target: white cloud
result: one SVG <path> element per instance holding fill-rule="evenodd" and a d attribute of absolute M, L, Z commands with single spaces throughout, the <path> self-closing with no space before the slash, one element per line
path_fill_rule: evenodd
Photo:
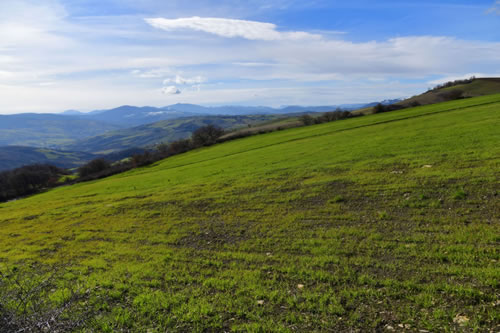
<path fill-rule="evenodd" d="M 277 31 L 277 27 L 275 24 L 252 21 L 241 20 L 222 18 L 210 18 L 192 17 L 190 18 L 167 19 L 163 18 L 148 18 L 144 20 L 153 27 L 167 31 L 190 30 L 200 31 L 217 35 L 223 37 L 230 38 L 239 37 L 251 40 L 263 40 L 267 41 L 286 40 L 315 39 L 321 39 L 322 36 L 300 31 L 286 32 Z"/>
<path fill-rule="evenodd" d="M 55 111 L 67 109 L 99 109 L 125 104 L 163 106 L 165 101 L 228 104 L 334 104 L 338 102 L 368 101 L 415 94 L 428 88 L 428 81 L 437 78 L 459 78 L 464 73 L 490 73 L 492 68 L 500 68 L 500 43 L 496 41 L 462 40 L 457 38 L 434 36 L 409 36 L 366 42 L 350 40 L 348 35 L 331 35 L 323 31 L 315 33 L 282 31 L 275 24 L 242 20 L 194 18 L 173 20 L 153 19 L 159 29 L 153 29 L 145 23 L 143 17 L 133 16 L 121 17 L 77 18 L 68 15 L 57 0 L 0 0 L 0 112 Z M 388 89 L 380 84 L 406 79 L 420 80 L 420 84 L 395 84 Z M 196 33 L 179 33 L 183 31 L 202 31 L 228 38 L 207 38 Z M 238 15 L 215 11 L 211 15 Z M 193 14 L 184 12 L 176 17 L 185 17 Z M 362 82 L 367 83 L 361 90 L 358 85 Z M 279 0 L 284 5 L 288 0 Z"/>
<path fill-rule="evenodd" d="M 495 1 L 495 2 L 491 8 L 487 11 L 487 13 L 491 13 L 495 14 L 500 15 L 500 1 Z"/>
<path fill-rule="evenodd" d="M 174 83 L 180 85 L 198 85 L 206 81 L 206 78 L 202 77 L 203 76 L 198 76 L 190 78 L 185 78 L 179 75 L 176 75 L 175 78 L 168 78 L 163 81 L 165 85 Z"/>
<path fill-rule="evenodd" d="M 156 68 L 158 69 L 144 70 L 140 70 L 136 69 L 132 71 L 132 74 L 138 77 L 143 78 L 161 78 L 166 76 L 167 75 L 171 74 L 171 70 L 167 68 Z"/>
<path fill-rule="evenodd" d="M 67 14 L 64 8 L 57 1 L 48 0 L 42 4 L 36 2 L 21 0 L 2 0 L 0 3 L 0 47 L 14 48 L 40 46 L 56 48 L 63 48 L 70 43 L 70 39 L 65 37 L 61 34 L 54 33 L 55 26 L 64 31 L 66 24 L 63 22 Z"/>
<path fill-rule="evenodd" d="M 166 95 L 176 95 L 181 94 L 181 91 L 175 86 L 167 86 L 162 88 L 162 93 Z"/>

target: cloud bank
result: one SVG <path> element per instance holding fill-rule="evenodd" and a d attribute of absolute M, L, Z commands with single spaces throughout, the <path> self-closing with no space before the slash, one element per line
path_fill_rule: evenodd
<path fill-rule="evenodd" d="M 221 18 L 210 18 L 193 17 L 189 18 L 168 19 L 162 18 L 150 18 L 144 19 L 147 23 L 156 28 L 171 32 L 182 30 L 189 30 L 200 31 L 216 35 L 227 38 L 234 38 L 238 37 L 250 40 L 263 40 L 267 41 L 286 40 L 315 39 L 321 39 L 321 35 L 312 34 L 300 31 L 286 32 L 279 32 L 275 24 L 252 21 Z"/>

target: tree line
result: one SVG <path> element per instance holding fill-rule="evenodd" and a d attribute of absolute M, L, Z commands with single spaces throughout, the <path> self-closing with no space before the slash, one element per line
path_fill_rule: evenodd
<path fill-rule="evenodd" d="M 58 185 L 60 178 L 65 175 L 69 175 L 69 172 L 63 169 L 47 164 L 33 164 L 35 165 L 24 166 L 13 170 L 0 172 L 0 202 L 10 200 L 35 193 L 45 188 L 49 188 Z"/>

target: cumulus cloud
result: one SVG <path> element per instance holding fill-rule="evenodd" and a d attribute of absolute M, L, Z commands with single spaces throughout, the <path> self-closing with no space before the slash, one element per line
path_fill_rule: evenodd
<path fill-rule="evenodd" d="M 176 95 L 181 94 L 181 91 L 175 86 L 167 86 L 162 88 L 162 93 L 166 95 Z"/>
<path fill-rule="evenodd" d="M 321 35 L 312 34 L 300 31 L 282 32 L 278 31 L 276 25 L 271 23 L 222 18 L 210 18 L 192 17 L 190 18 L 167 19 L 163 18 L 148 18 L 144 20 L 153 27 L 167 31 L 190 30 L 205 32 L 228 38 L 233 38 L 238 37 L 250 40 L 263 40 L 267 41 L 284 40 L 317 39 L 321 39 Z"/>

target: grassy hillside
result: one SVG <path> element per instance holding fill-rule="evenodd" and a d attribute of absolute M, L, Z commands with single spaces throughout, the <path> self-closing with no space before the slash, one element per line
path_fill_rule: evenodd
<path fill-rule="evenodd" d="M 451 87 L 430 90 L 422 94 L 414 96 L 394 104 L 401 105 L 406 107 L 418 104 L 421 105 L 427 105 L 445 102 L 454 99 L 452 91 L 461 91 L 461 98 L 467 98 L 483 96 L 500 93 L 500 78 L 481 78 L 477 79 L 473 79 L 470 83 L 455 85 Z M 354 111 L 354 113 L 371 114 L 373 113 L 373 107 L 367 107 Z"/>
<path fill-rule="evenodd" d="M 65 264 L 67 271 L 60 280 L 88 291 L 94 298 L 98 331 L 130 330 L 135 331 L 390 331 L 499 331 L 500 326 L 500 234 L 499 175 L 500 165 L 500 94 L 386 113 L 260 135 L 178 155 L 150 166 L 99 181 L 60 188 L 26 199 L 0 205 L 0 270 L 21 263 Z M 69 296 L 66 289 L 53 288 L 46 297 L 59 303 Z"/>
<path fill-rule="evenodd" d="M 96 156 L 88 153 L 63 151 L 41 148 L 17 146 L 5 146 L 0 148 L 0 171 L 12 169 L 26 165 L 33 164 L 49 164 L 64 168 L 74 168 L 80 166 L 86 161 L 93 159 Z"/>
<path fill-rule="evenodd" d="M 201 127 L 210 124 L 216 125 L 223 128 L 230 128 L 245 127 L 249 124 L 253 124 L 278 118 L 281 117 L 274 115 L 257 115 L 253 116 L 207 116 L 189 117 L 170 120 L 166 120 L 127 129 L 113 131 L 97 136 L 84 139 L 65 146 L 66 149 L 90 152 L 104 154 L 127 149 L 131 147 L 142 147 L 153 146 L 165 142 L 169 142 L 190 137 L 192 132 Z"/>
<path fill-rule="evenodd" d="M 429 91 L 425 93 L 397 103 L 395 104 L 407 105 L 411 105 L 411 103 L 416 102 L 422 105 L 426 105 L 448 101 L 450 97 L 449 92 L 459 90 L 461 91 L 464 98 L 475 97 L 500 93 L 500 78 L 482 78 L 473 80 L 470 83 L 457 85 L 450 87 Z"/>

